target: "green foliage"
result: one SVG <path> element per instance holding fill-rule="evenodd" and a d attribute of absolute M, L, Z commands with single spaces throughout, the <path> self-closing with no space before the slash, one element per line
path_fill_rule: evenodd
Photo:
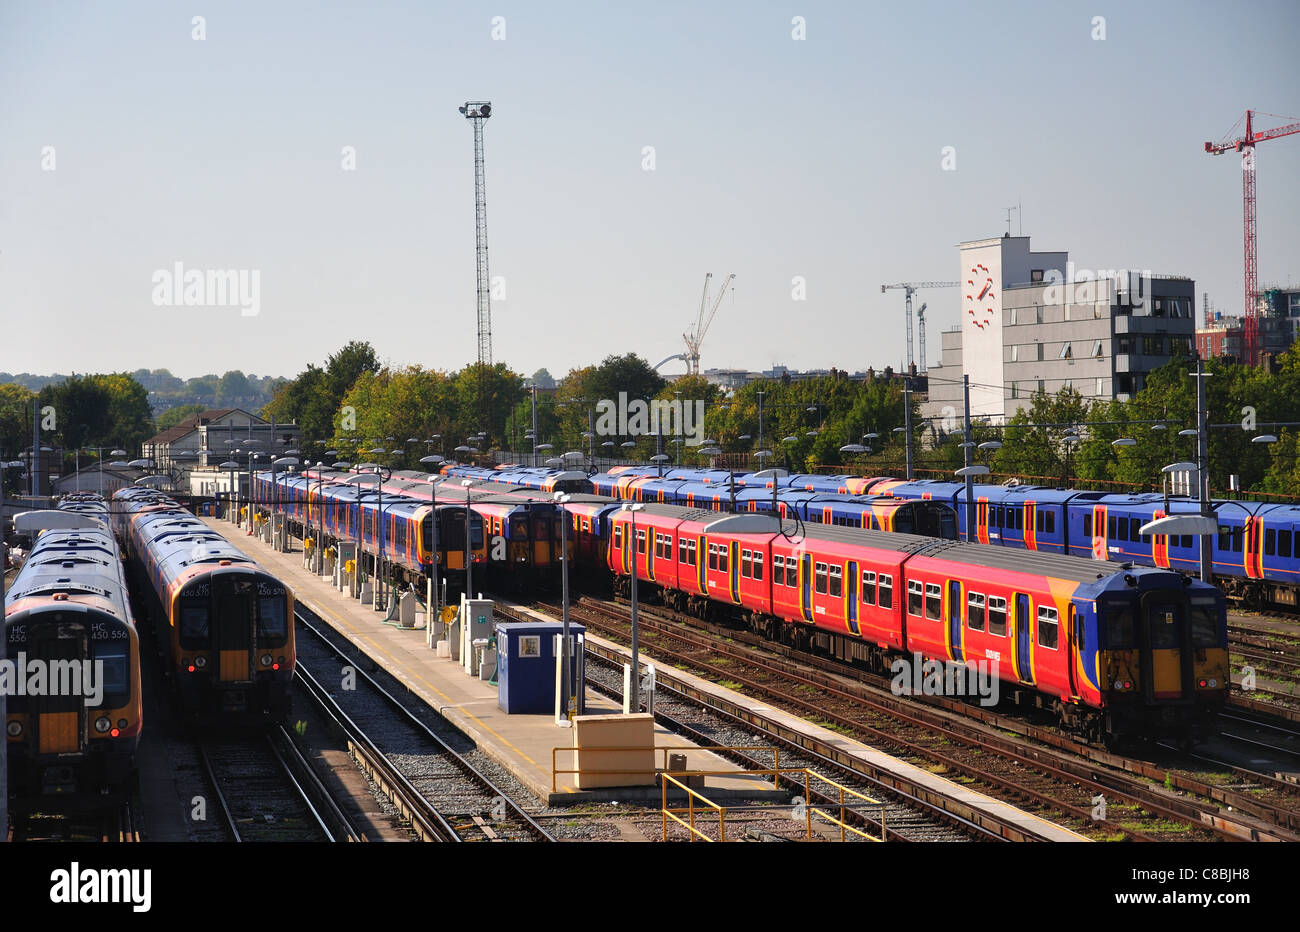
<path fill-rule="evenodd" d="M 182 421 L 202 413 L 207 407 L 201 404 L 190 404 L 168 409 L 156 418 L 156 428 L 159 433 L 174 427 Z"/>
<path fill-rule="evenodd" d="M 128 373 L 113 373 L 71 377 L 59 383 L 47 386 L 39 394 L 39 405 L 54 408 L 54 428 L 52 432 L 42 431 L 42 444 L 70 449 L 81 447 L 120 447 L 133 452 L 138 450 L 142 442 L 155 432 L 146 390 Z M 30 427 L 23 442 L 30 444 Z"/>
<path fill-rule="evenodd" d="M 23 446 L 30 446 L 30 439 L 32 419 L 32 401 L 35 396 L 34 392 L 17 383 L 7 382 L 0 385 L 0 460 L 12 460 L 17 456 Z"/>

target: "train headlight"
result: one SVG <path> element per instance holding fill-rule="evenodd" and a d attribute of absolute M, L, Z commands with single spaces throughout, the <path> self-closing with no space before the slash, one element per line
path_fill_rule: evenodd
<path fill-rule="evenodd" d="M 194 666 L 199 669 L 204 669 L 207 664 L 207 658 L 204 656 L 199 656 L 194 659 Z"/>
<path fill-rule="evenodd" d="M 123 718 L 118 720 L 117 725 L 119 729 L 125 730 L 128 724 L 127 719 Z"/>
<path fill-rule="evenodd" d="M 262 666 L 267 667 L 272 664 L 272 657 L 269 653 L 261 655 L 260 661 Z"/>
<path fill-rule="evenodd" d="M 6 732 L 11 737 L 19 737 L 23 731 L 23 726 L 21 722 L 15 720 L 7 723 Z"/>
<path fill-rule="evenodd" d="M 101 716 L 95 720 L 94 725 L 95 730 L 101 734 L 109 731 L 111 727 L 111 720 L 106 716 Z"/>
<path fill-rule="evenodd" d="M 1217 679 L 1212 677 L 1209 681 L 1210 688 L 1217 688 L 1218 686 Z"/>

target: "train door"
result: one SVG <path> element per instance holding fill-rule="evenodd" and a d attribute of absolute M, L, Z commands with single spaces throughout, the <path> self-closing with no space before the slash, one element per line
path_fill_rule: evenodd
<path fill-rule="evenodd" d="M 1092 522 L 1092 557 L 1097 560 L 1108 560 L 1107 521 L 1107 505 L 1095 505 L 1093 509 Z"/>
<path fill-rule="evenodd" d="M 1023 538 L 1025 549 L 1038 550 L 1036 535 L 1037 530 L 1036 523 L 1036 503 L 1027 501 L 1024 505 L 1024 525 Z"/>
<path fill-rule="evenodd" d="M 1031 630 L 1030 599 L 1028 595 L 1023 593 L 1015 593 L 1015 617 L 1014 621 L 1016 642 L 1017 672 L 1020 681 L 1031 685 L 1033 681 L 1031 657 Z"/>
<path fill-rule="evenodd" d="M 734 603 L 740 603 L 739 578 L 740 567 L 739 552 L 739 544 L 735 541 L 731 541 L 728 546 L 729 555 L 728 568 L 729 589 L 731 598 Z"/>
<path fill-rule="evenodd" d="M 854 561 L 848 561 L 844 583 L 846 590 L 846 617 L 848 629 L 853 635 L 860 635 L 858 620 L 858 593 L 861 582 L 858 571 L 858 563 Z"/>
<path fill-rule="evenodd" d="M 1152 557 L 1154 565 L 1160 568 L 1169 569 L 1169 536 L 1162 534 L 1151 535 Z M 1153 520 L 1165 517 L 1167 513 L 1162 509 L 1158 508 L 1153 511 Z"/>
<path fill-rule="evenodd" d="M 811 622 L 813 618 L 813 611 L 811 601 L 812 577 L 812 555 L 805 553 L 800 556 L 799 573 L 799 584 L 801 612 L 805 621 Z"/>
<path fill-rule="evenodd" d="M 1258 517 L 1247 517 L 1245 521 L 1244 536 L 1244 572 L 1247 578 L 1262 578 L 1262 559 L 1263 553 L 1262 540 L 1263 520 Z"/>
<path fill-rule="evenodd" d="M 1081 663 L 1081 655 L 1084 649 L 1084 645 L 1082 641 L 1082 626 L 1079 622 L 1074 604 L 1068 606 L 1066 632 L 1068 683 L 1071 696 L 1079 696 L 1076 674 L 1076 666 Z"/>
<path fill-rule="evenodd" d="M 212 647 L 218 657 L 218 681 L 223 683 L 246 682 L 252 679 L 252 658 L 255 641 L 255 608 L 252 582 L 229 575 L 218 575 L 213 578 L 214 622 L 211 628 Z"/>
<path fill-rule="evenodd" d="M 1171 703 L 1185 701 L 1192 696 L 1192 655 L 1188 647 L 1187 626 L 1185 605 L 1181 601 L 1156 593 L 1149 593 L 1141 598 L 1143 623 L 1142 628 L 1142 649 L 1143 669 L 1148 672 L 1144 678 L 1143 687 L 1148 703 Z"/>
<path fill-rule="evenodd" d="M 960 581 L 948 580 L 948 594 L 947 639 L 949 646 L 949 655 L 951 659 L 959 663 L 964 662 L 964 653 L 962 645 L 962 586 Z"/>
<path fill-rule="evenodd" d="M 976 507 L 976 537 L 979 542 L 985 544 L 989 544 L 989 508 L 987 498 L 980 498 Z"/>
<path fill-rule="evenodd" d="M 53 695 L 34 695 L 29 697 L 30 719 L 36 729 L 34 745 L 38 754 L 59 754 L 85 752 L 87 739 L 87 708 L 82 697 L 69 690 L 62 690 Z M 54 669 L 54 663 L 79 662 L 89 657 L 88 639 L 84 627 L 76 623 L 62 623 L 52 626 L 28 626 L 33 632 L 29 649 L 34 657 L 45 663 L 47 669 Z"/>

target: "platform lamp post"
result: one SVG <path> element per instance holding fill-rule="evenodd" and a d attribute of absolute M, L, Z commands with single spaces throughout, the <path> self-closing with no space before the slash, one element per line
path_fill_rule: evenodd
<path fill-rule="evenodd" d="M 99 462 L 100 490 L 101 494 L 103 494 L 103 466 L 102 457 L 100 457 Z M 119 449 L 115 449 L 110 452 L 110 456 L 117 458 L 125 457 L 127 454 L 125 450 Z"/>
<path fill-rule="evenodd" d="M 376 463 L 373 467 L 373 472 L 377 479 L 376 483 L 377 499 L 377 572 L 375 609 L 382 609 L 384 603 L 383 599 L 384 591 L 384 560 L 386 523 L 383 511 L 382 490 L 383 483 L 391 478 L 391 470 Z M 388 452 L 382 447 L 376 447 L 369 450 L 370 454 L 376 456 L 384 455 Z"/>
<path fill-rule="evenodd" d="M 287 526 L 280 514 L 280 504 L 281 500 L 278 473 L 280 467 L 296 466 L 300 462 L 296 457 L 287 454 L 271 461 L 271 474 L 274 487 L 274 505 L 272 513 L 273 545 L 277 551 L 284 552 L 279 539 L 280 529 Z"/>
<path fill-rule="evenodd" d="M 378 488 L 382 480 L 377 471 L 380 467 L 374 466 L 375 471 L 367 471 L 354 473 L 342 481 L 345 483 L 357 486 L 357 519 L 356 524 L 357 530 L 356 553 L 354 557 L 356 569 L 360 571 L 362 564 L 362 551 L 363 537 L 362 530 L 364 522 L 363 518 L 362 483 L 373 480 Z"/>
<path fill-rule="evenodd" d="M 629 705 L 634 715 L 640 711 L 639 676 L 639 641 L 637 589 L 638 574 L 637 551 L 638 543 L 636 532 L 635 515 L 645 507 L 640 502 L 626 502 L 621 505 L 621 510 L 630 513 L 631 536 L 625 540 L 625 546 L 631 548 L 631 587 L 630 591 L 631 611 L 631 675 Z"/>
<path fill-rule="evenodd" d="M 474 479 L 462 479 L 461 484 L 465 492 L 465 524 L 464 528 L 465 548 L 465 566 L 466 576 L 465 597 L 469 599 L 473 598 L 472 579 L 471 525 L 471 511 L 470 507 L 471 501 L 470 489 L 474 483 Z"/>
<path fill-rule="evenodd" d="M 313 566 L 318 576 L 323 574 L 324 567 L 324 548 L 323 544 L 325 527 L 325 522 L 323 492 L 325 461 L 321 460 L 316 463 L 317 473 L 317 505 L 319 530 L 317 536 Z M 324 451 L 324 457 L 332 459 L 338 455 L 337 450 Z M 307 518 L 310 519 L 310 511 Z"/>
<path fill-rule="evenodd" d="M 232 519 L 236 506 L 236 492 L 235 494 L 237 472 L 241 469 L 241 464 L 231 458 L 219 464 L 218 468 L 228 470 L 230 478 L 229 483 L 228 507 L 230 511 L 227 515 L 227 520 Z"/>
<path fill-rule="evenodd" d="M 426 593 L 426 625 L 432 625 L 434 617 L 438 612 L 440 597 L 439 567 L 440 557 L 438 542 L 439 523 L 436 492 L 438 481 L 442 478 L 434 470 L 445 461 L 442 456 L 431 454 L 421 458 L 420 463 L 430 470 L 429 480 L 431 492 L 431 532 L 430 555 L 431 562 Z"/>
<path fill-rule="evenodd" d="M 553 497 L 560 511 L 561 535 L 562 618 L 561 643 L 562 647 L 561 670 L 561 708 L 564 713 L 564 723 L 571 726 L 575 703 L 570 694 L 571 681 L 569 591 L 567 548 L 567 527 L 569 516 L 565 506 L 571 499 L 567 493 L 556 491 Z"/>

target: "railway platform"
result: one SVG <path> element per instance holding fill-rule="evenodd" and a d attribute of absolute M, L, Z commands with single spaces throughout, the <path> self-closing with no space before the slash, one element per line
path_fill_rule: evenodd
<path fill-rule="evenodd" d="M 658 786 L 584 790 L 572 785 L 570 775 L 553 773 L 553 749 L 571 745 L 570 731 L 556 726 L 551 715 L 507 715 L 497 707 L 497 688 L 466 675 L 456 662 L 439 658 L 426 647 L 424 628 L 404 629 L 382 624 L 380 613 L 344 594 L 303 567 L 301 552 L 281 553 L 223 519 L 203 517 L 205 522 L 291 585 L 298 600 L 475 741 L 480 749 L 506 768 L 548 806 L 568 805 L 597 800 L 659 800 Z M 839 756 L 886 783 L 903 786 L 934 799 L 944 798 L 955 815 L 973 821 L 1011 821 L 1032 836 L 1054 841 L 1089 841 L 1085 837 L 1020 809 L 915 766 L 855 740 L 668 665 L 657 664 L 657 680 L 738 708 L 743 715 L 797 741 L 802 736 L 832 745 Z M 690 770 L 729 771 L 734 776 L 707 776 L 701 791 L 711 799 L 789 797 L 764 778 L 746 775 L 733 763 L 657 726 L 655 745 L 681 747 Z M 610 656 L 629 656 L 624 647 L 588 632 L 588 646 Z M 588 689 L 588 715 L 622 711 L 608 699 Z M 555 619 L 508 601 L 500 602 L 513 613 L 549 620 Z M 560 768 L 571 767 L 572 755 L 560 754 Z M 643 661 L 653 662 L 653 652 L 642 651 Z"/>
<path fill-rule="evenodd" d="M 426 645 L 425 628 L 404 629 L 382 623 L 382 614 L 341 592 L 302 566 L 302 550 L 282 554 L 224 519 L 201 517 L 208 525 L 293 588 L 296 599 L 473 740 L 480 749 L 508 770 L 547 806 L 562 806 L 597 800 L 660 801 L 659 785 L 579 789 L 570 773 L 556 772 L 574 768 L 572 753 L 553 749 L 572 745 L 572 731 L 556 725 L 553 715 L 508 715 L 498 707 L 497 687 L 467 675 L 458 662 L 437 657 Z M 685 769 L 725 773 L 704 777 L 701 791 L 711 799 L 789 799 L 789 791 L 776 789 L 767 778 L 747 774 L 737 765 L 657 726 L 654 737 L 656 747 L 687 755 Z M 589 715 L 618 713 L 622 709 L 606 698 L 588 689 L 585 706 Z"/>

